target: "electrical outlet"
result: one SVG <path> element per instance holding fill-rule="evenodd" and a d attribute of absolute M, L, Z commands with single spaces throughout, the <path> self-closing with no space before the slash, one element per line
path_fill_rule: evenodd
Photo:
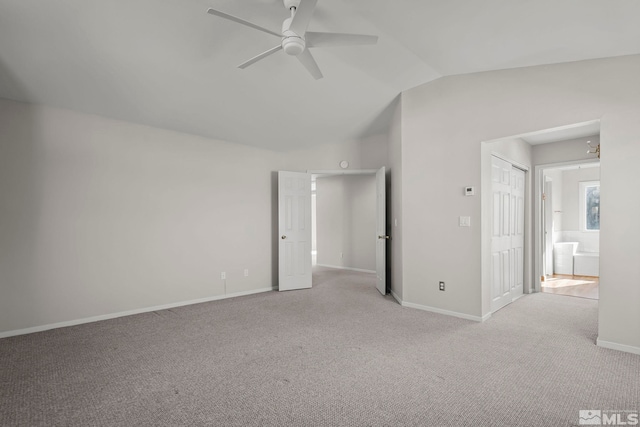
<path fill-rule="evenodd" d="M 344 258 L 343 253 L 342 251 L 340 254 L 340 258 L 343 259 Z"/>
<path fill-rule="evenodd" d="M 441 281 L 439 283 L 439 290 L 441 291 L 445 291 L 445 282 Z"/>
<path fill-rule="evenodd" d="M 249 271 L 250 270 L 246 269 L 244 271 L 244 277 L 248 277 L 249 275 Z"/>
<path fill-rule="evenodd" d="M 226 278 L 226 272 L 221 272 L 220 276 L 221 280 L 225 280 Z"/>

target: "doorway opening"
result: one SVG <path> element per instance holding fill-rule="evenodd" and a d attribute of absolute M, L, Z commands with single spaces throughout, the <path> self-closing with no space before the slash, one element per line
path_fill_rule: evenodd
<path fill-rule="evenodd" d="M 332 175 L 312 175 L 312 256 L 315 260 L 314 265 L 339 269 L 375 273 L 376 191 L 375 174 Z"/>
<path fill-rule="evenodd" d="M 364 212 L 358 208 L 353 214 L 353 200 L 365 194 L 361 191 L 351 191 L 339 198 L 330 198 L 330 202 L 347 201 L 349 205 L 348 223 L 352 225 L 347 230 L 333 225 L 328 228 L 328 244 L 334 246 L 332 256 L 339 254 L 339 262 L 328 267 L 345 267 L 342 260 L 358 259 L 364 250 L 353 250 L 349 244 L 350 258 L 345 257 L 344 244 L 336 246 L 336 242 L 344 241 L 344 237 L 353 234 L 353 225 L 363 223 L 363 217 L 372 215 L 376 228 L 364 227 L 366 237 L 351 239 L 349 243 L 371 240 L 375 242 L 375 262 L 369 265 L 375 269 L 375 285 L 378 291 L 385 296 L 388 292 L 386 277 L 386 244 L 389 237 L 386 231 L 386 168 L 382 167 L 376 170 L 334 171 L 309 171 L 305 173 L 278 171 L 278 291 L 310 288 L 313 282 L 312 272 L 313 268 L 312 253 L 315 248 L 316 265 L 321 264 L 323 251 L 320 236 L 324 237 L 318 218 L 319 194 L 318 177 L 328 178 L 334 176 L 348 175 L 359 176 L 369 175 L 374 178 L 375 190 L 373 196 L 374 204 L 364 205 Z M 339 209 L 334 206 L 330 211 L 337 212 L 340 223 L 344 222 L 344 209 Z M 312 176 L 315 180 L 315 214 L 312 220 L 312 205 L 314 201 L 312 194 Z M 356 270 L 374 271 L 356 267 L 349 267 Z M 368 184 L 366 179 L 357 184 Z"/>
<path fill-rule="evenodd" d="M 592 161 L 566 165 L 540 167 L 540 173 L 542 192 L 542 227 L 541 246 L 542 272 L 540 280 L 540 291 L 550 293 L 594 299 L 599 299 L 600 184 L 600 163 Z"/>
<path fill-rule="evenodd" d="M 327 276 L 327 272 L 334 274 L 353 274 L 357 272 L 375 275 L 377 270 L 377 191 L 376 170 L 358 170 L 348 171 L 341 170 L 337 171 L 311 171 L 312 181 L 312 256 L 314 280 Z"/>
<path fill-rule="evenodd" d="M 558 279 L 556 289 L 567 288 L 575 283 L 558 281 L 566 278 L 553 277 L 554 243 L 583 243 L 575 251 L 571 248 L 571 270 L 572 280 L 583 280 L 580 276 L 593 274 L 589 268 L 599 264 L 598 251 L 593 245 L 599 233 L 589 229 L 556 229 L 568 233 L 553 235 L 553 212 L 547 212 L 547 235 L 545 229 L 543 203 L 542 199 L 546 181 L 553 181 L 553 176 L 544 175 L 543 170 L 554 168 L 587 168 L 583 164 L 599 163 L 599 141 L 600 123 L 598 119 L 579 123 L 488 141 L 481 142 L 481 236 L 482 290 L 482 318 L 486 319 L 502 305 L 495 303 L 497 289 L 501 290 L 506 302 L 508 296 L 500 276 L 509 276 L 513 270 L 502 267 L 512 265 L 506 255 L 500 260 L 500 254 L 492 249 L 496 226 L 506 227 L 506 221 L 499 221 L 500 216 L 493 215 L 497 203 L 493 189 L 493 167 L 492 158 L 498 157 L 531 172 L 525 174 L 524 262 L 523 263 L 524 277 L 523 290 L 524 294 L 542 291 L 541 283 L 545 282 L 546 287 L 553 288 L 551 279 Z M 590 182 L 600 179 L 581 177 L 582 188 L 576 191 L 571 206 L 577 210 L 583 204 L 583 223 L 592 222 L 589 227 L 593 228 L 593 221 L 599 220 L 599 183 Z M 552 195 L 555 188 L 552 182 L 546 192 Z M 580 233 L 587 236 L 584 240 L 578 238 Z M 577 263 L 579 270 L 572 269 Z"/>

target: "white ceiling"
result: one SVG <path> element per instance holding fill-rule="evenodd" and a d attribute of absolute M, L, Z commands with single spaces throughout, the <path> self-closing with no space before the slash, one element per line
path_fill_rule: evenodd
<path fill-rule="evenodd" d="M 372 34 L 380 36 L 377 46 L 328 48 L 311 50 L 326 78 L 315 81 L 295 59 L 279 52 L 242 71 L 235 66 L 278 43 L 276 38 L 205 13 L 211 6 L 277 31 L 288 14 L 280 0 L 0 0 L 0 97 L 60 107 L 213 138 L 280 150 L 327 142 L 338 142 L 386 131 L 393 101 L 401 91 L 447 75 L 640 53 L 640 3 L 636 0 L 363 0 L 320 0 L 308 30 Z"/>

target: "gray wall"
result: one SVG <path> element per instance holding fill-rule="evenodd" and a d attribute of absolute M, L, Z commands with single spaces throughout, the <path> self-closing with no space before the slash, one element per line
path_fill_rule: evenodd
<path fill-rule="evenodd" d="M 563 201 L 562 188 L 563 190 L 562 179 L 563 175 L 562 170 L 549 170 L 545 172 L 545 176 L 550 178 L 552 182 L 552 196 L 553 222 L 553 231 L 562 231 L 563 229 L 562 223 L 563 215 Z"/>
<path fill-rule="evenodd" d="M 533 161 L 534 165 L 546 165 L 579 160 L 593 161 L 597 157 L 593 154 L 587 153 L 588 149 L 586 142 L 590 141 L 596 146 L 600 141 L 600 136 L 585 137 L 551 143 L 537 145 L 533 146 Z"/>
<path fill-rule="evenodd" d="M 216 296 L 272 288 L 272 219 L 275 193 L 272 189 L 272 172 L 284 164 L 278 153 L 63 110 L 40 107 L 0 100 L 0 191 L 2 202 L 0 223 L 0 331 L 7 331 Z M 220 276 L 223 271 L 227 274 L 226 287 Z M 249 269 L 249 276 L 244 278 L 243 269 Z"/>
<path fill-rule="evenodd" d="M 277 196 L 275 170 L 336 169 L 340 160 L 349 159 L 352 168 L 377 168 L 387 164 L 386 134 L 287 153 L 275 152 L 59 109 L 29 105 L 0 99 L 0 333 L 34 328 L 162 306 L 271 289 L 277 282 Z M 219 279 L 224 270 L 227 281 Z"/>
<path fill-rule="evenodd" d="M 456 220 L 463 212 L 478 220 L 481 213 L 480 198 L 475 198 L 470 204 L 459 196 L 464 185 L 481 185 L 481 142 L 596 119 L 601 119 L 601 182 L 604 207 L 601 224 L 601 284 L 599 308 L 599 344 L 640 350 L 640 279 L 637 261 L 640 257 L 640 232 L 635 215 L 640 209 L 640 198 L 628 198 L 628 183 L 640 181 L 640 171 L 633 162 L 640 157 L 640 103 L 640 83 L 640 55 L 608 59 L 446 77 L 404 92 L 402 98 L 402 149 L 403 215 L 405 229 L 412 231 L 403 235 L 403 299 L 412 304 L 479 317 L 488 314 L 488 305 L 482 303 L 491 290 L 483 272 L 481 244 L 481 226 L 461 231 Z M 447 292 L 438 292 L 437 283 L 448 277 Z"/>
<path fill-rule="evenodd" d="M 376 211 L 376 183 L 374 175 L 354 175 L 321 178 L 316 180 L 316 210 L 317 248 L 317 264 L 322 265 L 375 271 L 376 263 L 375 255 Z"/>
<path fill-rule="evenodd" d="M 339 162 L 346 159 L 349 163 L 349 170 L 362 169 L 377 169 L 387 165 L 388 157 L 387 148 L 388 134 L 370 136 L 359 140 L 330 143 L 306 149 L 296 150 L 281 154 L 285 160 L 285 169 L 291 171 L 324 170 L 340 170 Z"/>
<path fill-rule="evenodd" d="M 583 181 L 600 181 L 600 167 L 589 167 L 580 169 L 563 171 L 562 176 L 562 195 L 563 199 L 562 206 L 562 226 L 561 230 L 576 231 L 580 231 L 580 206 L 579 202 L 580 198 L 579 183 Z"/>

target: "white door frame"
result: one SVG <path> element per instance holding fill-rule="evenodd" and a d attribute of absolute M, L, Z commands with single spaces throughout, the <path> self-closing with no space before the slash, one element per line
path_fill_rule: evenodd
<path fill-rule="evenodd" d="M 542 257 L 544 241 L 544 234 L 542 194 L 544 189 L 544 170 L 558 168 L 566 166 L 595 163 L 601 163 L 597 157 L 593 159 L 587 159 L 545 164 L 535 166 L 534 179 L 534 258 L 534 269 L 535 273 L 534 288 L 534 292 L 541 292 L 541 277 L 544 273 Z"/>
<path fill-rule="evenodd" d="M 357 169 L 349 170 L 339 169 L 337 170 L 307 170 L 306 172 L 312 175 L 312 179 L 325 177 L 338 176 L 348 175 L 352 176 L 363 175 L 370 175 L 375 176 L 379 169 Z M 385 256 L 384 264 L 385 274 L 387 269 L 386 260 L 386 254 Z M 386 276 L 384 280 L 386 283 Z M 378 245 L 377 241 L 375 245 Z M 386 218 L 385 221 L 386 224 Z"/>
<path fill-rule="evenodd" d="M 542 257 L 542 267 L 541 281 L 543 276 L 547 277 L 553 274 L 553 252 L 552 248 L 553 244 L 553 189 L 553 181 L 550 177 L 544 180 L 542 190 L 543 194 L 542 205 L 543 212 L 542 219 L 543 234 L 541 243 Z"/>
<path fill-rule="evenodd" d="M 386 295 L 387 291 L 386 268 L 386 256 L 387 242 L 390 237 L 387 233 L 386 214 L 386 169 L 383 165 L 375 174 L 376 184 L 376 273 L 377 279 L 376 286 L 378 290 L 382 295 Z"/>

